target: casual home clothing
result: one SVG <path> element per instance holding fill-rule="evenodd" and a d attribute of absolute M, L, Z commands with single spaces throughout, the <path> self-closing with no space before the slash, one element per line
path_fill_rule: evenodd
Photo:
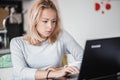
<path fill-rule="evenodd" d="M 12 57 L 12 61 L 14 69 L 14 79 L 17 80 L 35 80 L 35 74 L 36 70 L 41 69 L 39 70 L 44 70 L 51 67 L 61 67 L 62 65 L 62 58 L 64 54 L 72 54 L 73 58 L 74 56 L 75 61 L 73 63 L 69 63 L 69 65 L 74 66 L 78 66 L 76 67 L 80 68 L 81 60 L 82 62 L 83 51 L 81 47 L 73 38 L 70 34 L 65 31 L 63 31 L 60 37 L 56 42 L 52 44 L 48 43 L 48 41 L 42 42 L 40 46 L 36 46 L 29 44 L 25 39 L 24 41 L 23 37 L 17 37 L 12 39 L 10 44 L 10 48 Z"/>

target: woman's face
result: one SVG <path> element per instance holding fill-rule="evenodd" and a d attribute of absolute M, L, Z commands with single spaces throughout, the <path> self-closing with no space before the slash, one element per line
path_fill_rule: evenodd
<path fill-rule="evenodd" d="M 50 36 L 54 30 L 54 29 L 56 25 L 56 20 L 57 20 L 56 16 L 56 12 L 52 9 L 44 9 L 41 15 L 40 20 L 36 27 L 38 32 L 42 38 L 46 38 Z"/>

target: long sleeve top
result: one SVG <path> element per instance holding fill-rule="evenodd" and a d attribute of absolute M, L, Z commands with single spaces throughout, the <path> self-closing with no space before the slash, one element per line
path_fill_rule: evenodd
<path fill-rule="evenodd" d="M 35 46 L 30 44 L 25 40 L 24 40 L 22 36 L 20 37 L 13 38 L 10 43 L 10 48 L 12 59 L 13 66 L 14 70 L 14 79 L 17 80 L 35 80 L 35 74 L 36 70 L 44 70 L 51 67 L 55 68 L 57 67 L 61 67 L 62 65 L 62 58 L 64 54 L 70 54 L 74 57 L 75 61 L 73 63 L 69 63 L 69 65 L 78 67 L 79 69 L 81 64 L 83 54 L 83 50 L 80 45 L 76 42 L 70 34 L 65 31 L 64 30 L 61 36 L 55 43 L 51 44 L 47 41 L 43 42 L 40 46 Z"/>

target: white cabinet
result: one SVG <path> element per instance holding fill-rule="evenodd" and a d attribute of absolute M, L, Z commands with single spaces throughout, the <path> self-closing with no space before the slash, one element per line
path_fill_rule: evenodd
<path fill-rule="evenodd" d="M 12 80 L 13 74 L 13 68 L 12 67 L 10 68 L 0 68 L 0 80 Z"/>

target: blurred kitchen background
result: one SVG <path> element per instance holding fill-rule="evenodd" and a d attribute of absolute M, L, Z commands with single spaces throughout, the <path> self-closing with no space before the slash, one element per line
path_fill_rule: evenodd
<path fill-rule="evenodd" d="M 86 40 L 91 39 L 105 38 L 112 37 L 120 37 L 120 0 L 52 0 L 55 1 L 59 8 L 62 21 L 63 28 L 67 30 L 76 40 L 82 47 L 84 50 Z M 9 47 L 10 40 L 15 37 L 24 35 L 26 32 L 26 23 L 27 11 L 36 0 L 0 0 L 0 80 L 11 80 L 13 71 L 12 65 L 10 52 Z M 68 62 L 74 61 L 74 60 L 71 55 L 68 55 L 69 59 Z"/>
<path fill-rule="evenodd" d="M 13 71 L 11 59 L 10 47 L 9 43 L 10 44 L 11 39 L 15 37 L 24 35 L 26 32 L 24 26 L 25 25 L 24 22 L 25 20 L 24 19 L 27 12 L 27 8 L 30 8 L 26 6 L 31 4 L 28 4 L 32 2 L 31 0 L 0 0 L 0 80 L 11 80 L 12 78 Z"/>

